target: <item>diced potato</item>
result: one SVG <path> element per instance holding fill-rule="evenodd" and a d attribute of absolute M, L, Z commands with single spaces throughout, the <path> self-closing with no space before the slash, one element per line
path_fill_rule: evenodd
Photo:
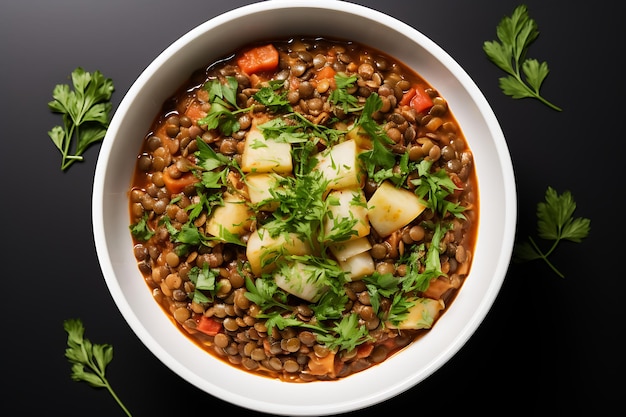
<path fill-rule="evenodd" d="M 370 136 L 361 126 L 358 126 L 349 130 L 346 135 L 346 139 L 350 140 L 354 140 L 358 147 L 362 149 L 368 149 L 368 150 L 373 148 L 372 140 Z"/>
<path fill-rule="evenodd" d="M 273 197 L 269 190 L 276 189 L 280 178 L 277 174 L 271 173 L 253 173 L 255 174 L 250 174 L 245 177 L 245 182 L 247 185 L 248 195 L 252 204 L 258 204 Z M 276 209 L 278 202 L 276 201 L 270 201 L 261 207 L 265 210 L 272 211 Z"/>
<path fill-rule="evenodd" d="M 242 171 L 247 173 L 254 172 L 265 173 L 269 172 L 288 173 L 292 171 L 293 167 L 291 151 L 291 147 L 290 143 L 278 142 L 272 139 L 266 139 L 253 122 L 253 124 L 246 136 L 241 159 L 241 167 Z"/>
<path fill-rule="evenodd" d="M 368 217 L 371 225 L 380 236 L 384 237 L 401 228 L 408 224 L 418 216 L 425 210 L 426 206 L 422 205 L 416 195 L 411 191 L 404 189 L 395 187 L 391 182 L 386 181 L 381 184 L 368 201 Z"/>
<path fill-rule="evenodd" d="M 368 210 L 365 196 L 361 188 L 350 188 L 348 189 L 334 190 L 329 193 L 326 200 L 333 199 L 333 204 L 329 204 L 329 216 L 325 219 L 324 228 L 325 235 L 330 236 L 336 224 L 345 219 L 351 220 L 356 218 L 357 222 L 352 228 L 356 233 L 356 235 L 352 235 L 351 239 L 367 236 L 370 232 L 370 224 L 368 220 Z"/>
<path fill-rule="evenodd" d="M 206 232 L 214 236 L 218 237 L 222 236 L 222 228 L 227 231 L 236 235 L 240 235 L 248 230 L 254 213 L 249 208 L 246 200 L 237 195 L 224 193 L 224 205 L 214 209 L 206 225 Z"/>
<path fill-rule="evenodd" d="M 310 302 L 317 302 L 327 289 L 326 284 L 318 281 L 319 273 L 319 267 L 295 261 L 287 264 L 282 264 L 279 270 L 274 274 L 274 278 L 277 285 L 285 291 L 298 297 Z"/>
<path fill-rule="evenodd" d="M 250 235 L 247 243 L 246 254 L 252 271 L 257 277 L 264 273 L 270 273 L 276 266 L 276 260 L 285 254 L 294 255 L 306 255 L 312 253 L 309 245 L 303 241 L 294 233 L 286 235 L 282 234 L 275 237 L 271 237 L 269 232 L 263 229 L 259 229 Z"/>
<path fill-rule="evenodd" d="M 353 239 L 348 241 L 332 244 L 329 248 L 331 252 L 339 262 L 344 261 L 351 257 L 370 250 L 372 246 L 367 237 L 359 237 L 361 238 Z"/>
<path fill-rule="evenodd" d="M 340 266 L 347 274 L 349 279 L 352 281 L 358 280 L 375 272 L 375 265 L 373 259 L 368 251 L 365 251 L 351 257 L 344 261 L 340 260 L 338 262 Z"/>
<path fill-rule="evenodd" d="M 434 322 L 445 307 L 443 300 L 438 300 L 427 298 L 416 298 L 416 299 L 409 300 L 415 303 L 409 310 L 407 317 L 402 322 L 395 326 L 390 323 L 387 323 L 388 327 L 400 329 L 427 329 L 431 328 Z"/>
<path fill-rule="evenodd" d="M 328 189 L 335 189 L 360 187 L 362 179 L 361 165 L 358 156 L 360 150 L 354 140 L 346 140 L 327 149 L 317 156 L 318 160 L 316 169 L 322 172 L 325 179 L 329 181 Z"/>

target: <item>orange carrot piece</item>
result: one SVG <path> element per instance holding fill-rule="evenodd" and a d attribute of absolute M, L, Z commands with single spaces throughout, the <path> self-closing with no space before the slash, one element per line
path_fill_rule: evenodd
<path fill-rule="evenodd" d="M 320 80 L 327 79 L 333 80 L 336 73 L 336 71 L 330 66 L 324 66 L 316 73 L 315 78 L 316 80 Z"/>
<path fill-rule="evenodd" d="M 406 91 L 401 99 L 398 104 L 402 106 L 405 106 L 410 104 L 412 98 L 416 95 L 416 91 L 415 87 L 411 87 L 410 89 Z"/>
<path fill-rule="evenodd" d="M 420 86 L 415 86 L 415 93 L 414 97 L 410 100 L 410 105 L 415 111 L 419 113 L 429 109 L 433 106 L 433 102 L 431 98 L 425 90 Z"/>
<path fill-rule="evenodd" d="M 266 45 L 260 46 L 244 51 L 237 59 L 237 63 L 243 72 L 249 75 L 259 72 L 275 70 L 278 66 L 279 62 L 279 54 L 276 48 L 271 43 Z"/>
<path fill-rule="evenodd" d="M 190 118 L 193 122 L 193 123 L 197 123 L 197 121 L 205 117 L 206 117 L 207 113 L 203 110 L 202 109 L 202 104 L 198 102 L 195 101 L 191 103 L 190 104 L 185 111 L 185 115 Z"/>
<path fill-rule="evenodd" d="M 218 321 L 211 317 L 202 316 L 199 320 L 197 326 L 197 330 L 198 330 L 210 336 L 215 336 L 221 329 L 222 325 Z"/>
<path fill-rule="evenodd" d="M 199 181 L 199 179 L 190 172 L 185 173 L 179 178 L 174 178 L 169 174 L 168 170 L 164 170 L 163 175 L 163 179 L 166 189 L 172 194 L 177 194 L 181 192 L 186 187 Z"/>

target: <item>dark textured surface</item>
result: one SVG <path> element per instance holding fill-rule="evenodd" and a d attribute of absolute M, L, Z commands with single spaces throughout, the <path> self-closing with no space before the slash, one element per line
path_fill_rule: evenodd
<path fill-rule="evenodd" d="M 535 235 L 535 208 L 550 185 L 560 192 L 570 190 L 579 206 L 575 215 L 591 218 L 591 235 L 580 244 L 563 243 L 551 258 L 567 276 L 562 280 L 540 262 L 511 265 L 499 297 L 477 332 L 452 360 L 419 385 L 389 401 L 352 414 L 357 415 L 385 414 L 390 407 L 408 413 L 458 415 L 467 411 L 489 415 L 508 414 L 512 409 L 526 414 L 613 415 L 620 410 L 623 392 L 625 318 L 622 249 L 625 229 L 618 200 L 623 192 L 624 77 L 616 62 L 623 48 L 624 24 L 610 1 L 526 1 L 531 16 L 539 24 L 540 36 L 530 49 L 529 56 L 548 63 L 551 71 L 541 92 L 564 110 L 558 113 L 533 100 L 514 100 L 501 94 L 497 81 L 502 74 L 483 54 L 482 42 L 495 39 L 496 24 L 520 3 L 514 1 L 448 0 L 412 2 L 388 1 L 356 1 L 407 22 L 443 47 L 466 70 L 486 96 L 502 126 L 512 156 L 518 188 L 519 209 L 518 236 Z M 3 120 L 1 153 L 3 242 L 1 311 L 4 324 L 1 352 L 3 388 L 0 409 L 5 416 L 122 416 L 122 412 L 107 393 L 73 381 L 64 354 L 66 339 L 62 320 L 81 317 L 92 342 L 113 344 L 115 355 L 107 373 L 111 383 L 134 416 L 255 414 L 201 392 L 166 368 L 146 349 L 124 321 L 107 290 L 96 258 L 91 227 L 91 189 L 99 144 L 85 154 L 86 161 L 62 173 L 59 156 L 46 132 L 61 120 L 46 108 L 55 84 L 65 83 L 75 67 L 100 71 L 115 82 L 114 109 L 144 67 L 179 36 L 217 14 L 251 2 L 203 0 L 115 0 L 101 1 L 57 0 L 1 0 L 0 5 L 0 98 Z"/>

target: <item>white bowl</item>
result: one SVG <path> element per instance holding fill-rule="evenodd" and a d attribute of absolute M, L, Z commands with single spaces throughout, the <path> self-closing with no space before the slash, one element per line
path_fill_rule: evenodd
<path fill-rule="evenodd" d="M 132 329 L 157 358 L 186 381 L 214 396 L 248 409 L 280 415 L 326 415 L 357 410 L 387 400 L 424 380 L 458 352 L 479 326 L 491 307 L 500 289 L 508 267 L 513 245 L 516 217 L 516 192 L 512 164 L 501 128 L 485 98 L 467 74 L 448 54 L 417 30 L 389 16 L 362 6 L 333 0 L 303 1 L 299 0 L 281 1 L 275 0 L 245 6 L 220 15 L 195 28 L 177 40 L 151 63 L 131 87 L 116 111 L 102 145 L 96 167 L 93 194 L 93 225 L 96 248 L 106 282 L 116 304 Z M 349 377 L 334 382 L 290 383 L 250 374 L 232 367 L 200 349 L 175 327 L 154 300 L 138 269 L 133 253 L 129 224 L 128 192 L 137 154 L 145 135 L 164 101 L 198 68 L 254 40 L 250 34 L 260 38 L 278 38 L 296 35 L 323 35 L 329 37 L 351 39 L 383 51 L 399 59 L 417 71 L 446 98 L 474 153 L 481 202 L 479 228 L 471 272 L 451 307 L 426 336 L 383 363 Z"/>

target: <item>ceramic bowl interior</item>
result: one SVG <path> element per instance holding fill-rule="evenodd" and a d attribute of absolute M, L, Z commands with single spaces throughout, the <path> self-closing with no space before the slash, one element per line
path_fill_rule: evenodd
<path fill-rule="evenodd" d="M 106 283 L 116 304 L 133 331 L 158 359 L 185 380 L 211 395 L 245 408 L 277 415 L 326 415 L 357 410 L 386 400 L 418 384 L 449 360 L 473 334 L 488 312 L 498 293 L 508 268 L 513 244 L 516 215 L 516 195 L 512 164 L 501 129 L 487 101 L 469 76 L 446 52 L 417 30 L 391 17 L 365 7 L 333 0 L 301 1 L 274 0 L 241 7 L 209 20 L 178 39 L 150 64 L 131 87 L 116 110 L 99 154 L 93 188 L 93 227 L 96 249 Z M 401 60 L 422 75 L 446 98 L 466 137 L 475 157 L 481 205 L 478 235 L 471 272 L 453 304 L 426 336 L 381 364 L 339 381 L 301 384 L 288 383 L 247 373 L 216 359 L 195 345 L 175 327 L 154 300 L 138 269 L 133 253 L 129 225 L 128 192 L 137 154 L 142 141 L 162 104 L 195 70 L 253 41 L 288 37 L 296 35 L 311 35 L 354 40 L 378 49 Z"/>

